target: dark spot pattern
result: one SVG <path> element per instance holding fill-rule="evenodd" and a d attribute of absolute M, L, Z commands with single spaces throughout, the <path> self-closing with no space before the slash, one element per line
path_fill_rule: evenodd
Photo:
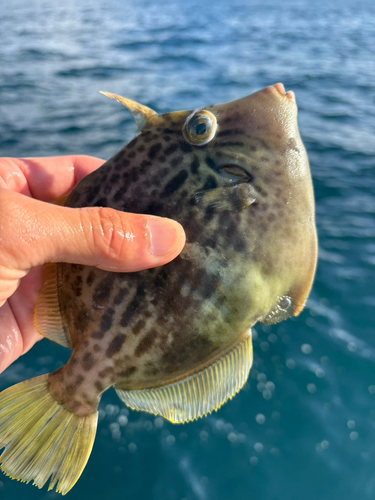
<path fill-rule="evenodd" d="M 120 324 L 123 327 L 127 327 L 130 322 L 140 306 L 143 300 L 144 296 L 145 285 L 141 282 L 137 287 L 134 297 L 127 307 L 122 316 Z"/>
<path fill-rule="evenodd" d="M 158 273 L 154 280 L 155 284 L 156 287 L 160 288 L 166 285 L 169 275 L 168 270 L 167 270 L 162 267 Z"/>
<path fill-rule="evenodd" d="M 123 189 L 121 188 L 117 190 L 113 197 L 113 200 L 117 203 L 123 199 L 124 195 L 125 194 Z"/>
<path fill-rule="evenodd" d="M 130 180 L 132 183 L 136 183 L 138 181 L 139 177 L 139 171 L 137 167 L 135 167 L 131 170 L 130 175 Z"/>
<path fill-rule="evenodd" d="M 207 166 L 214 170 L 216 170 L 216 165 L 214 161 L 211 157 L 207 156 L 205 159 L 205 164 L 206 162 Z"/>
<path fill-rule="evenodd" d="M 103 315 L 102 320 L 100 324 L 100 330 L 105 331 L 109 330 L 110 329 L 112 325 L 112 321 L 113 315 L 115 311 L 110 307 L 106 311 Z"/>
<path fill-rule="evenodd" d="M 110 295 L 113 285 L 113 277 L 111 274 L 107 274 L 101 281 L 95 290 L 93 297 L 93 301 L 94 307 L 99 305 L 100 306 L 104 305 L 109 299 Z"/>
<path fill-rule="evenodd" d="M 217 182 L 214 176 L 210 175 L 208 177 L 207 175 L 203 188 L 203 190 L 207 190 L 217 188 Z"/>
<path fill-rule="evenodd" d="M 162 213 L 163 208 L 163 204 L 157 201 L 153 202 L 152 202 L 146 207 L 145 212 L 146 213 L 148 214 L 159 215 Z"/>
<path fill-rule="evenodd" d="M 97 380 L 94 385 L 95 385 L 95 387 L 98 391 L 100 394 L 103 390 L 103 388 L 104 388 L 102 383 L 100 382 L 102 381 Z"/>
<path fill-rule="evenodd" d="M 83 356 L 81 362 L 83 370 L 87 372 L 88 371 L 90 371 L 93 367 L 95 363 L 95 360 L 93 356 L 90 352 L 86 352 Z"/>
<path fill-rule="evenodd" d="M 87 329 L 89 322 L 90 317 L 88 309 L 82 304 L 81 306 L 76 309 L 76 312 L 74 320 L 74 326 L 76 330 L 83 332 Z"/>
<path fill-rule="evenodd" d="M 97 196 L 100 192 L 100 186 L 94 186 L 96 187 L 91 187 L 87 188 L 86 201 L 87 205 L 88 205 L 92 204 Z"/>
<path fill-rule="evenodd" d="M 141 167 L 141 171 L 144 172 L 146 168 L 151 166 L 152 164 L 153 163 L 147 160 L 143 160 L 140 165 Z"/>
<path fill-rule="evenodd" d="M 155 144 L 149 149 L 148 156 L 150 160 L 154 160 L 155 159 L 162 148 L 162 144 L 160 142 Z"/>
<path fill-rule="evenodd" d="M 94 202 L 93 205 L 93 206 L 102 207 L 107 207 L 108 205 L 108 199 L 104 197 L 103 197 Z"/>
<path fill-rule="evenodd" d="M 247 245 L 247 244 L 244 238 L 236 238 L 236 239 L 233 246 L 234 250 L 239 253 L 243 253 L 246 251 Z"/>
<path fill-rule="evenodd" d="M 98 372 L 99 377 L 103 378 L 103 379 L 108 377 L 114 373 L 114 368 L 110 366 L 111 367 L 106 367 L 106 368 Z"/>
<path fill-rule="evenodd" d="M 81 404 L 79 401 L 74 400 L 70 402 L 69 408 L 72 410 L 70 411 L 78 410 L 76 409 L 80 408 Z"/>
<path fill-rule="evenodd" d="M 120 178 L 120 175 L 118 173 L 114 173 L 110 178 L 109 180 L 111 184 L 113 184 L 117 183 Z"/>
<path fill-rule="evenodd" d="M 207 223 L 207 224 L 215 217 L 215 213 L 212 209 L 208 207 L 205 212 L 204 219 L 205 223 Z M 215 238 L 210 238 L 207 240 L 205 240 L 205 245 L 211 246 L 213 248 L 215 247 L 213 246 L 212 245 L 212 241 L 213 241 L 217 242 Z M 195 200 L 193 200 L 194 202 L 195 204 Z"/>
<path fill-rule="evenodd" d="M 179 145 L 180 149 L 183 153 L 191 153 L 193 150 L 193 146 L 188 143 L 184 141 L 181 141 Z"/>
<path fill-rule="evenodd" d="M 138 141 L 138 138 L 136 137 L 134 138 L 128 143 L 127 148 L 131 149 L 135 147 Z"/>
<path fill-rule="evenodd" d="M 127 378 L 134 374 L 137 370 L 136 366 L 130 366 L 125 370 L 120 373 L 120 377 Z"/>
<path fill-rule="evenodd" d="M 83 265 L 79 264 L 71 264 L 71 268 L 74 274 L 75 273 L 79 273 L 83 271 L 84 267 Z"/>
<path fill-rule="evenodd" d="M 107 331 L 112 327 L 114 310 L 112 308 L 108 308 L 102 317 L 99 330 L 95 331 L 92 335 L 92 338 L 98 339 L 102 339 Z"/>
<path fill-rule="evenodd" d="M 162 199 L 163 198 L 168 197 L 182 186 L 187 179 L 188 177 L 188 173 L 186 170 L 182 170 L 174 177 L 168 182 L 163 191 L 161 194 Z"/>
<path fill-rule="evenodd" d="M 172 168 L 175 169 L 181 164 L 183 160 L 183 156 L 177 156 L 173 158 L 172 158 L 169 163 Z"/>
<path fill-rule="evenodd" d="M 83 280 L 81 276 L 79 275 L 77 275 L 75 279 L 71 284 L 71 287 L 73 292 L 76 297 L 78 297 L 81 295 L 82 291 Z"/>
<path fill-rule="evenodd" d="M 178 150 L 178 145 L 174 143 L 173 143 L 164 150 L 164 155 L 167 156 L 168 156 L 172 154 Z"/>
<path fill-rule="evenodd" d="M 274 222 L 276 218 L 275 214 L 274 213 L 270 213 L 267 218 L 268 222 Z"/>
<path fill-rule="evenodd" d="M 113 302 L 114 305 L 117 306 L 123 301 L 125 297 L 128 293 L 128 289 L 124 288 L 120 288 L 116 296 L 114 297 Z"/>
<path fill-rule="evenodd" d="M 118 165 L 122 168 L 121 169 L 127 168 L 130 164 L 130 161 L 127 159 L 123 157 L 121 160 L 120 164 Z"/>
<path fill-rule="evenodd" d="M 124 334 L 118 334 L 113 338 L 108 347 L 105 353 L 105 354 L 107 358 L 111 358 L 117 353 L 120 351 L 122 346 L 126 339 L 126 335 Z"/>
<path fill-rule="evenodd" d="M 135 351 L 135 356 L 137 357 L 141 357 L 141 356 L 149 351 L 153 345 L 156 339 L 157 335 L 157 331 L 153 329 L 152 329 L 142 338 L 137 347 Z"/>
<path fill-rule="evenodd" d="M 132 332 L 134 335 L 138 335 L 142 330 L 145 326 L 146 322 L 142 319 L 141 318 L 132 328 Z"/>
<path fill-rule="evenodd" d="M 75 385 L 73 384 L 66 384 L 65 389 L 67 394 L 71 397 L 74 393 L 76 389 Z"/>
<path fill-rule="evenodd" d="M 196 174 L 198 173 L 199 165 L 199 161 L 198 157 L 194 155 L 193 159 L 190 165 L 191 172 L 192 174 Z"/>

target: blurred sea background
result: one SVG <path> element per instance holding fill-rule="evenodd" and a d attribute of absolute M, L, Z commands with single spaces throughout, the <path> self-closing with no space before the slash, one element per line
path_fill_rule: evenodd
<path fill-rule="evenodd" d="M 117 93 L 140 102 L 161 113 L 181 109 L 190 109 L 238 98 L 280 81 L 296 93 L 301 134 L 308 151 L 315 190 L 319 247 L 319 262 L 314 286 L 305 311 L 297 318 L 269 327 L 257 325 L 254 330 L 254 363 L 248 383 L 237 396 L 218 411 L 193 423 L 177 426 L 148 414 L 128 411 L 111 390 L 104 395 L 100 409 L 100 423 L 94 449 L 84 473 L 67 498 L 161 500 L 317 500 L 375 499 L 375 132 L 375 3 L 371 0 L 292 0 L 216 1 L 86 0 L 0 0 L 0 156 L 23 156 L 85 154 L 108 158 L 135 134 L 135 123 L 125 108 L 99 94 L 99 90 Z M 57 369 L 67 359 L 68 351 L 44 340 L 0 376 L 0 390 L 21 380 Z M 19 483 L 0 475 L 0 500 L 46 500 L 59 498 L 59 494 Z"/>

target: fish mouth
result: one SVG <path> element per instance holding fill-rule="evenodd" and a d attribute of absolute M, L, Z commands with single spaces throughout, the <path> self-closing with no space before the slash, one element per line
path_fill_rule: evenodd
<path fill-rule="evenodd" d="M 296 102 L 295 95 L 293 91 L 285 91 L 285 88 L 283 84 L 281 83 L 277 83 L 271 86 L 277 91 L 279 95 L 291 102 Z"/>

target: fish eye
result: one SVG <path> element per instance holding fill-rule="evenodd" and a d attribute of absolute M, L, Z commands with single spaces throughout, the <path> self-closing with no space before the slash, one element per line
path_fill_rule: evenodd
<path fill-rule="evenodd" d="M 183 131 L 185 139 L 190 143 L 194 145 L 203 145 L 207 143 L 212 140 L 215 134 L 217 127 L 217 121 L 215 116 L 210 112 L 206 110 L 199 110 L 190 115 L 187 119 L 185 123 Z"/>

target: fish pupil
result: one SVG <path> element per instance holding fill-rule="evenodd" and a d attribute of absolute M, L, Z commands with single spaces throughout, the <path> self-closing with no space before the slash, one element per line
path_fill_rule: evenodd
<path fill-rule="evenodd" d="M 205 124 L 204 122 L 197 125 L 195 130 L 196 134 L 200 136 L 205 134 L 207 130 L 206 122 Z"/>

